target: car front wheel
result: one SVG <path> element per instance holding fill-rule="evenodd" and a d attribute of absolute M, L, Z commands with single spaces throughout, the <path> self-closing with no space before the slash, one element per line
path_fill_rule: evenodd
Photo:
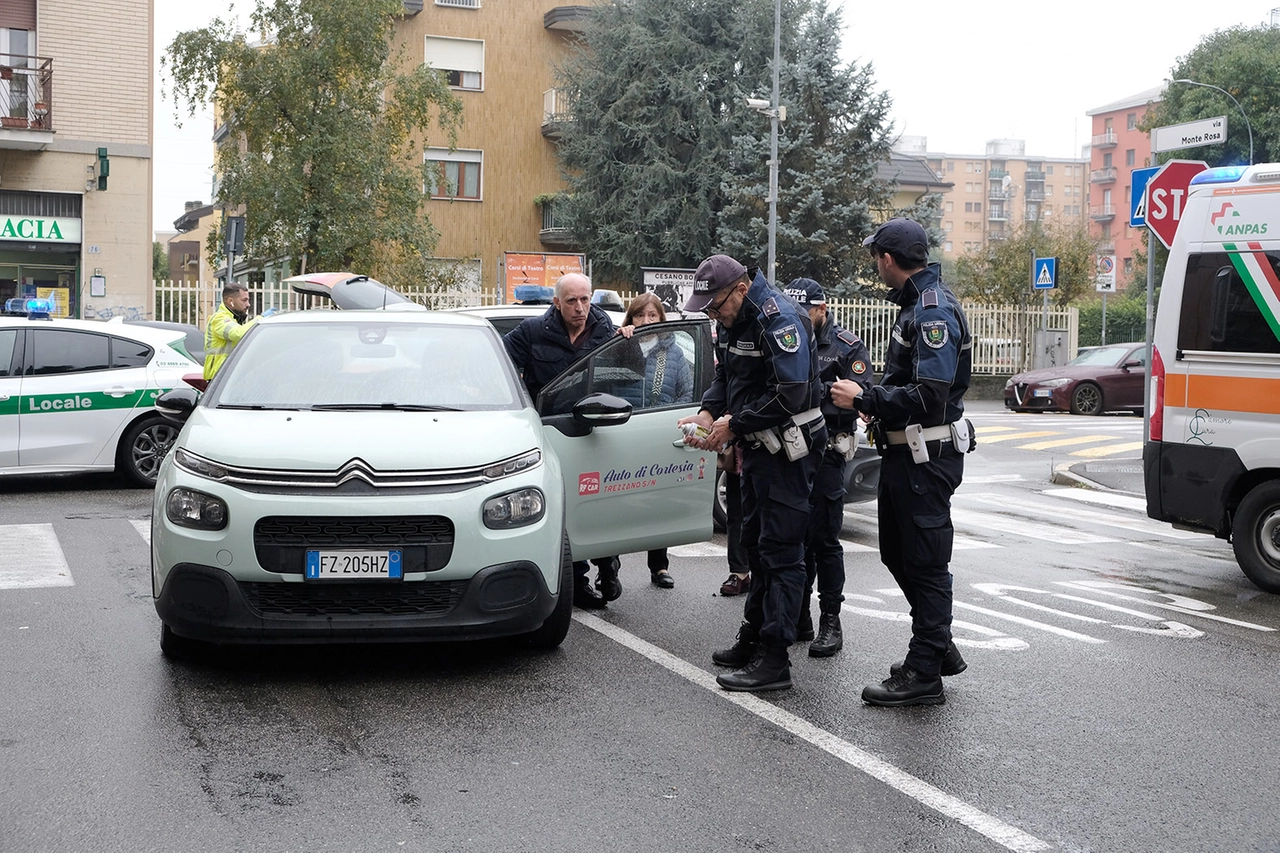
<path fill-rule="evenodd" d="M 127 430 L 121 440 L 118 456 L 118 468 L 136 485 L 143 488 L 154 488 L 161 464 L 175 442 L 181 427 L 158 417 L 140 420 Z"/>
<path fill-rule="evenodd" d="M 1103 410 L 1103 398 L 1101 388 L 1091 383 L 1086 382 L 1078 385 L 1072 394 L 1070 403 L 1071 413 L 1079 415 L 1099 415 Z"/>
<path fill-rule="evenodd" d="M 559 591 L 556 607 L 539 628 L 524 636 L 524 640 L 533 648 L 544 650 L 551 650 L 561 645 L 567 635 L 572 615 L 574 587 L 574 578 L 572 560 L 568 539 L 566 535 L 563 540 L 559 584 Z"/>
<path fill-rule="evenodd" d="M 1272 593 L 1280 593 L 1280 482 L 1272 481 L 1255 486 L 1242 501 L 1233 519 L 1232 532 L 1232 544 L 1237 559 L 1246 576 L 1258 587 Z"/>

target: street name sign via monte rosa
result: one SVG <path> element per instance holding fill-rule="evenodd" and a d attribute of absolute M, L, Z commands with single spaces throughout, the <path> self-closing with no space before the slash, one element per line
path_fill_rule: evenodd
<path fill-rule="evenodd" d="M 1153 128 L 1151 137 L 1152 151 L 1156 153 L 1224 143 L 1227 138 L 1227 119 L 1226 115 L 1182 124 Z"/>
<path fill-rule="evenodd" d="M 1189 185 L 1193 177 L 1209 167 L 1205 161 L 1174 160 L 1163 165 L 1147 184 L 1146 225 L 1166 248 L 1171 248 L 1185 205 Z"/>

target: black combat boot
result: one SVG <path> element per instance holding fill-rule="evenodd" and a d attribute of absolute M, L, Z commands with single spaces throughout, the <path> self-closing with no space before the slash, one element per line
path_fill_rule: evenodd
<path fill-rule="evenodd" d="M 717 683 L 725 690 L 739 692 L 756 692 L 788 689 L 792 687 L 787 649 L 783 647 L 772 647 L 759 645 L 756 656 L 743 668 L 717 676 Z"/>
<path fill-rule="evenodd" d="M 818 632 L 815 641 L 810 644 L 808 652 L 810 657 L 827 657 L 832 656 L 842 649 L 843 644 L 841 624 L 838 613 L 830 613 L 822 612 L 820 616 Z"/>
<path fill-rule="evenodd" d="M 814 639 L 815 636 L 813 623 L 810 611 L 810 597 L 806 595 L 802 601 L 802 607 L 797 622 L 797 634 L 796 638 L 797 642 L 806 642 Z"/>
<path fill-rule="evenodd" d="M 607 602 L 591 585 L 589 578 L 584 575 L 575 578 L 574 597 L 574 606 L 585 609 L 601 609 L 606 607 Z"/>
<path fill-rule="evenodd" d="M 759 638 L 758 630 L 745 621 L 741 625 L 735 644 L 730 648 L 713 652 L 712 659 L 715 664 L 736 669 L 746 666 L 755 655 L 758 646 Z"/>
<path fill-rule="evenodd" d="M 942 661 L 940 671 L 941 676 L 951 676 L 959 674 L 967 669 L 967 662 L 963 659 L 954 642 L 949 642 Z M 890 665 L 890 674 L 895 676 L 903 666 L 904 661 Z"/>
<path fill-rule="evenodd" d="M 616 601 L 622 595 L 622 585 L 619 578 L 620 560 L 616 557 L 612 557 L 604 564 L 597 567 L 597 579 L 594 585 L 606 602 Z"/>
<path fill-rule="evenodd" d="M 942 681 L 938 676 L 923 676 L 911 667 L 904 664 L 899 668 L 898 672 L 879 684 L 865 687 L 861 695 L 862 701 L 868 704 L 893 707 L 923 704 L 932 705 L 945 704 L 945 698 Z"/>

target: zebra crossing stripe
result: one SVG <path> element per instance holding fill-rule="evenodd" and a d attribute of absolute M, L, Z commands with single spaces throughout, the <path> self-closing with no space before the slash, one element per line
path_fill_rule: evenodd
<path fill-rule="evenodd" d="M 1113 440 L 1114 436 L 1094 434 L 1037 442 L 1019 445 L 1019 449 L 1039 450 L 1104 441 Z"/>
<path fill-rule="evenodd" d="M 1052 436 L 1061 435 L 1060 431 L 1029 431 L 990 436 L 985 429 L 977 433 L 977 439 L 979 447 L 984 443 L 988 443 L 1039 438 L 1046 436 Z"/>
<path fill-rule="evenodd" d="M 74 581 L 52 524 L 29 524 L 0 525 L 0 588 L 32 588 L 66 586 L 74 586 Z"/>
<path fill-rule="evenodd" d="M 1113 445 L 1094 447 L 1073 451 L 1068 455 L 1092 458 L 1098 458 L 1142 450 L 1144 443 L 1140 441 L 1136 442 L 1127 442 Z"/>

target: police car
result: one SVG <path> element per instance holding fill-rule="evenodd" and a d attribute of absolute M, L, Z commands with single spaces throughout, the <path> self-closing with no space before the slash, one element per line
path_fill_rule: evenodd
<path fill-rule="evenodd" d="M 183 376 L 200 368 L 184 351 L 182 331 L 112 322 L 51 319 L 48 299 L 8 299 L 0 316 L 0 476 L 117 470 L 138 486 L 153 487 L 161 462 L 178 434 L 178 427 L 156 414 L 152 404 L 159 395 L 179 385 Z"/>

